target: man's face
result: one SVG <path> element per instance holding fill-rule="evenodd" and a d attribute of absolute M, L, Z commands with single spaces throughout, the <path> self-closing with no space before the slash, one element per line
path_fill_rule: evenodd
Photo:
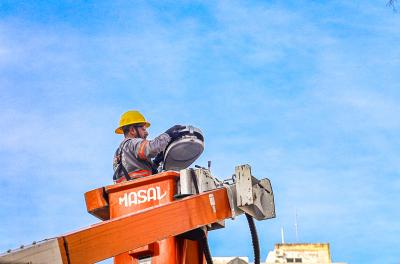
<path fill-rule="evenodd" d="M 134 126 L 136 127 L 138 132 L 139 132 L 139 135 L 137 135 L 141 138 L 146 139 L 148 135 L 147 129 L 145 125 L 146 124 L 138 124 Z"/>

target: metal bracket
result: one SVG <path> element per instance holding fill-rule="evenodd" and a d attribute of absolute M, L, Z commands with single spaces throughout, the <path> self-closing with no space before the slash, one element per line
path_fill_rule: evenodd
<path fill-rule="evenodd" d="M 263 220 L 273 218 L 276 216 L 275 211 L 274 197 L 270 180 L 266 178 L 261 180 L 261 181 L 251 175 L 251 167 L 248 165 L 240 165 L 242 166 L 237 166 L 235 170 L 236 174 L 236 197 L 237 195 L 236 203 L 237 207 L 249 214 L 258 220 Z"/>
<path fill-rule="evenodd" d="M 198 193 L 195 186 L 197 185 L 200 194 L 201 193 L 216 189 L 217 187 L 218 181 L 213 177 L 208 169 L 198 168 L 197 169 L 185 169 L 180 171 L 180 195 L 194 194 Z M 195 177 L 193 180 L 190 170 L 193 170 Z M 197 182 L 195 184 L 194 180 Z"/>
<path fill-rule="evenodd" d="M 266 179 L 259 180 L 252 176 L 250 165 L 238 165 L 235 169 L 235 177 L 232 183 L 227 184 L 220 181 L 211 175 L 210 171 L 204 168 L 198 168 L 193 170 L 195 177 L 193 177 L 191 169 L 180 170 L 180 187 L 179 185 L 180 196 L 184 196 L 197 194 L 197 188 L 199 193 L 201 193 L 221 187 L 226 188 L 232 213 L 232 218 L 244 213 L 249 214 L 258 220 L 263 220 L 275 217 L 275 209 L 274 198 L 271 184 L 269 179 L 265 178 Z M 219 223 L 218 228 L 224 227 L 224 223 Z M 216 226 L 210 229 L 214 229 L 218 227 Z"/>
<path fill-rule="evenodd" d="M 253 204 L 253 200 L 252 183 L 251 169 L 249 165 L 243 165 L 235 167 L 236 182 L 235 187 L 236 185 L 237 201 L 237 206 L 240 207 Z"/>

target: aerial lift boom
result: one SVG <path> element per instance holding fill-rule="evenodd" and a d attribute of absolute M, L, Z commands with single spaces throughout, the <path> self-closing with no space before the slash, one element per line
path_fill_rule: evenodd
<path fill-rule="evenodd" d="M 205 260 L 199 239 L 192 238 L 198 236 L 195 230 L 206 231 L 224 227 L 224 220 L 245 213 L 252 216 L 258 220 L 263 220 L 275 217 L 275 209 L 272 189 L 269 179 L 258 180 L 251 175 L 251 169 L 249 165 L 236 166 L 235 177 L 230 181 L 221 181 L 212 176 L 209 170 L 203 168 L 195 169 L 186 169 L 179 172 L 168 171 L 136 180 L 108 186 L 90 191 L 85 194 L 88 212 L 104 221 L 89 227 L 54 238 L 45 240 L 39 243 L 0 255 L 0 263 L 63 264 L 78 264 L 95 263 L 113 256 L 116 264 L 141 263 L 162 264 L 204 264 Z"/>

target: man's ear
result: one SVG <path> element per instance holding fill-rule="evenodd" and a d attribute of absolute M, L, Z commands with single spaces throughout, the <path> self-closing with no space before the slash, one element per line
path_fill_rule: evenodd
<path fill-rule="evenodd" d="M 136 135 L 136 131 L 134 127 L 134 126 L 130 126 L 129 131 L 130 134 L 134 136 L 138 136 Z"/>

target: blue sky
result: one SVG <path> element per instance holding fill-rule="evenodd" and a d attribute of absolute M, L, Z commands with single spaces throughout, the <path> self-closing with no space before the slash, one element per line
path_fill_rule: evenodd
<path fill-rule="evenodd" d="M 197 164 L 204 164 L 211 159 L 213 173 L 220 178 L 229 177 L 237 164 L 251 164 L 254 176 L 271 178 L 275 194 L 277 219 L 257 223 L 262 247 L 262 260 L 280 239 L 280 228 L 284 226 L 286 242 L 296 242 L 294 220 L 297 210 L 300 242 L 330 242 L 332 260 L 353 263 L 400 263 L 400 231 L 398 203 L 400 197 L 400 105 L 400 17 L 383 1 L 299 1 L 113 1 L 1 1 L 0 7 L 0 182 L 2 189 L 0 196 L 0 252 L 95 223 L 96 219 L 86 213 L 83 192 L 112 183 L 112 155 L 121 138 L 113 133 L 120 115 L 128 109 L 139 109 L 151 121 L 150 136 L 154 137 L 175 123 L 195 125 L 204 131 L 207 148 Z M 211 251 L 216 256 L 246 255 L 252 258 L 250 238 L 244 218 L 227 222 L 227 228 L 210 234 Z"/>

